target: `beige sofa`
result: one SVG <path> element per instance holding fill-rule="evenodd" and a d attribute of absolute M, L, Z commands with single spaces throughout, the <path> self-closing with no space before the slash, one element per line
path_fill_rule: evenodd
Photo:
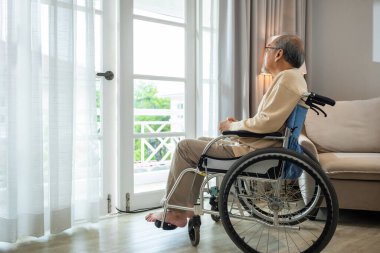
<path fill-rule="evenodd" d="M 317 157 L 322 167 L 331 180 L 335 188 L 338 197 L 340 209 L 352 209 L 380 211 L 380 98 L 374 98 L 376 99 L 348 101 L 338 101 L 334 107 L 326 106 L 322 109 L 328 114 L 327 118 L 322 115 L 317 116 L 312 110 L 309 110 L 305 123 L 304 134 L 300 136 L 300 144 L 305 148 L 314 153 Z"/>

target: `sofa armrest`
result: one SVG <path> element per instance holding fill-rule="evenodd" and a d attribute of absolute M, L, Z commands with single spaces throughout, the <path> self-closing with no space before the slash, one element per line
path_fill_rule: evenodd
<path fill-rule="evenodd" d="M 301 134 L 300 135 L 298 141 L 301 146 L 315 156 L 315 157 L 319 162 L 318 152 L 316 147 L 308 137 L 305 136 L 307 135 Z"/>

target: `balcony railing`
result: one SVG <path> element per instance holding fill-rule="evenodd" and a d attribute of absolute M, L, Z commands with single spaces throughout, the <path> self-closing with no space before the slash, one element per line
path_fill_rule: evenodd
<path fill-rule="evenodd" d="M 135 153 L 139 152 L 139 157 L 135 156 L 135 163 L 139 163 L 139 164 L 151 167 L 154 164 L 167 164 L 167 162 L 171 160 L 172 154 L 178 142 L 184 134 L 183 127 L 183 110 L 153 109 L 135 109 L 135 119 L 139 116 L 153 116 L 165 118 L 168 120 L 159 120 L 135 121 L 134 126 L 135 126 L 135 146 Z M 177 136 L 173 136 L 173 133 L 178 134 Z M 140 140 L 140 142 L 136 141 L 136 140 Z"/>

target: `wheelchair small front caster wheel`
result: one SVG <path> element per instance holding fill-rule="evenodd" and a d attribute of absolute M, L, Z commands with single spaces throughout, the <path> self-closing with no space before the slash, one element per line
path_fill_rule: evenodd
<path fill-rule="evenodd" d="M 200 216 L 195 216 L 189 220 L 188 226 L 188 230 L 189 236 L 192 246 L 196 247 L 199 243 L 200 239 L 200 227 L 201 223 Z"/>
<path fill-rule="evenodd" d="M 214 222 L 219 222 L 220 220 L 220 216 L 218 215 L 214 215 L 212 214 L 211 216 L 212 220 L 216 221 Z M 211 210 L 214 211 L 219 211 L 217 204 L 216 206 L 211 206 Z"/>

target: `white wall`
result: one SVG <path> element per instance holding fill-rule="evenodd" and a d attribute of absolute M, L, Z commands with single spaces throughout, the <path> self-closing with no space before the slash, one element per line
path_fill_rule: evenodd
<path fill-rule="evenodd" d="M 374 48 L 379 48 L 379 45 L 374 46 L 373 25 L 374 21 L 373 17 L 374 7 L 374 3 L 379 4 L 380 0 L 309 0 L 308 19 L 309 20 L 306 43 L 307 47 L 307 52 L 308 82 L 313 91 L 335 98 L 337 100 L 347 100 L 371 98 L 380 96 L 380 62 L 374 62 Z"/>
<path fill-rule="evenodd" d="M 376 62 L 380 62 L 380 0 L 376 0 L 374 1 L 373 18 L 373 60 Z"/>

